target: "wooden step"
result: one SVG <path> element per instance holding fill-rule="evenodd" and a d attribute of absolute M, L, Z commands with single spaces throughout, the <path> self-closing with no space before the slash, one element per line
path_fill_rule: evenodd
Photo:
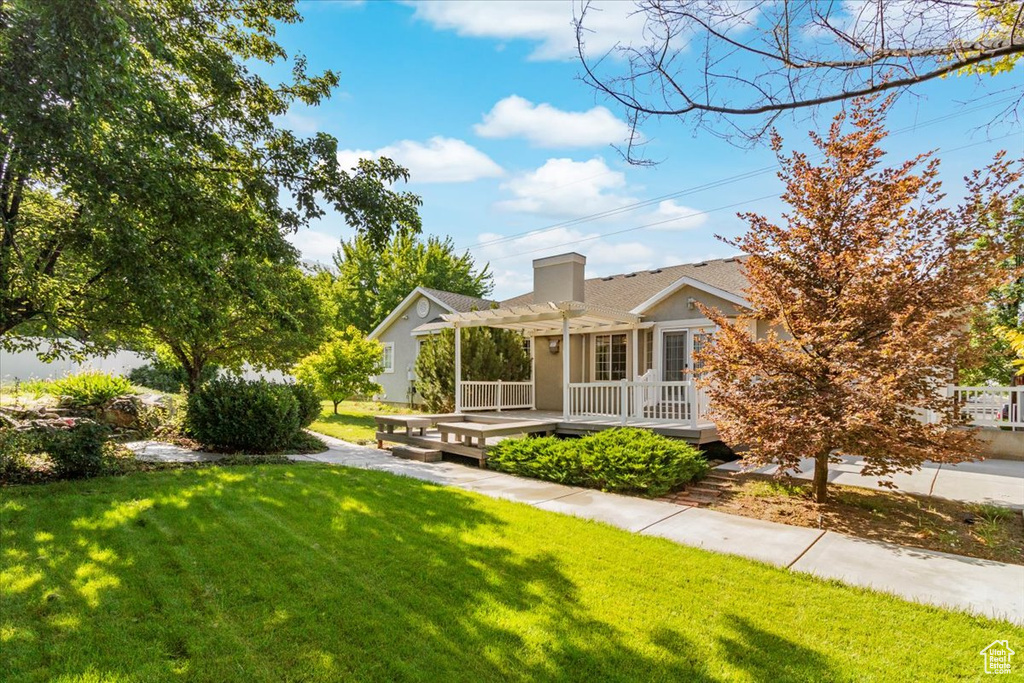
<path fill-rule="evenodd" d="M 698 492 L 686 492 L 675 497 L 673 502 L 682 505 L 687 505 L 697 507 L 703 506 L 717 501 L 717 496 L 709 495 Z"/>
<path fill-rule="evenodd" d="M 407 445 L 395 445 L 392 450 L 393 455 L 403 458 L 424 462 L 436 462 L 442 460 L 442 453 L 440 450 L 423 448 Z"/>
<path fill-rule="evenodd" d="M 722 489 L 710 486 L 694 485 L 690 485 L 685 488 L 684 493 L 688 495 L 700 494 L 716 498 L 722 495 Z"/>

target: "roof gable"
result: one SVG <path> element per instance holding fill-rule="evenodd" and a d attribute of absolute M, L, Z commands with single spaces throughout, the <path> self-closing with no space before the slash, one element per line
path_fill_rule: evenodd
<path fill-rule="evenodd" d="M 465 312 L 481 308 L 489 308 L 495 302 L 465 295 L 418 286 L 406 296 L 378 326 L 367 335 L 369 339 L 375 339 L 387 329 L 420 296 L 425 297 L 449 313 Z"/>

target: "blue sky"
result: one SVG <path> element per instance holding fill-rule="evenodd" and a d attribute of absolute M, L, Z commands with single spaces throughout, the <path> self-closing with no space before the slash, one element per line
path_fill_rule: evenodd
<path fill-rule="evenodd" d="M 771 167 L 776 159 L 765 146 L 744 150 L 674 119 L 646 124 L 647 155 L 662 162 L 650 168 L 629 166 L 613 146 L 625 136 L 624 114 L 578 79 L 571 1 L 486 3 L 465 1 L 449 3 L 300 2 L 304 23 L 281 27 L 278 38 L 291 55 L 305 54 L 312 70 L 334 69 L 342 75 L 339 90 L 323 107 L 293 110 L 283 123 L 304 135 L 321 129 L 339 138 L 343 161 L 384 153 L 413 171 L 408 189 L 422 196 L 425 233 L 451 236 L 459 248 L 469 248 L 480 263 L 490 262 L 500 299 L 530 288 L 530 260 L 572 249 L 587 255 L 589 277 L 730 255 L 734 251 L 714 237 L 738 235 L 745 228 L 736 211 L 755 211 L 776 218 L 781 212 L 780 183 L 772 171 L 596 219 L 566 222 Z M 949 195 L 958 196 L 960 176 L 987 162 L 999 148 L 1020 156 L 1024 143 L 1019 123 L 988 125 L 1001 109 L 999 92 L 1019 83 L 1017 73 L 999 79 L 967 77 L 936 82 L 900 99 L 889 118 L 891 162 L 931 149 L 939 149 Z M 354 234 L 338 215 L 330 215 L 291 238 L 307 259 L 327 261 L 340 240 Z M 597 50 L 637 34 L 636 18 L 628 18 L 629 3 L 606 5 L 588 45 Z M 808 149 L 806 131 L 816 125 L 812 119 L 779 124 L 788 146 Z M 817 121 L 825 125 L 834 110 L 822 110 Z"/>

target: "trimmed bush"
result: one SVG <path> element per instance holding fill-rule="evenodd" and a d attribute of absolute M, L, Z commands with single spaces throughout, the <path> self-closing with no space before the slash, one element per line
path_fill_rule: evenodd
<path fill-rule="evenodd" d="M 43 437 L 44 447 L 53 463 L 55 473 L 59 478 L 68 479 L 96 476 L 104 473 L 109 463 L 109 450 L 107 445 L 110 434 L 110 430 L 102 425 L 91 422 L 86 422 L 69 429 L 56 430 L 48 433 Z"/>
<path fill-rule="evenodd" d="M 282 450 L 294 440 L 300 429 L 300 407 L 291 386 L 258 380 L 252 381 L 231 377 L 212 380 L 188 396 L 185 424 L 186 432 L 202 444 L 216 449 L 235 452 L 264 453 Z"/>
<path fill-rule="evenodd" d="M 129 380 L 121 376 L 109 374 L 97 371 L 85 371 L 75 375 L 69 375 L 51 383 L 50 393 L 61 398 L 62 403 L 69 406 L 80 408 L 90 408 L 99 406 L 111 399 L 132 393 L 132 385 Z"/>
<path fill-rule="evenodd" d="M 615 492 L 657 497 L 707 473 L 709 466 L 698 449 L 683 441 L 671 439 L 646 430 L 631 428 L 616 428 L 574 440 L 551 437 L 504 440 L 489 451 L 487 465 L 496 470 L 571 485 L 575 485 Z"/>
<path fill-rule="evenodd" d="M 313 423 L 320 415 L 322 411 L 321 401 L 314 388 L 307 384 L 303 383 L 289 384 L 299 406 L 300 426 L 303 428 L 307 427 Z"/>

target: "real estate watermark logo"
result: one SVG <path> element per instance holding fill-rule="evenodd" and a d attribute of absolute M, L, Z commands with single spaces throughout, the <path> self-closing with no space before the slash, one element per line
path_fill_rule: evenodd
<path fill-rule="evenodd" d="M 1011 673 L 1012 666 L 1011 659 L 1015 652 L 1010 648 L 1007 640 L 996 640 L 980 651 L 980 653 L 984 658 L 984 670 L 986 674 L 1007 674 Z"/>

